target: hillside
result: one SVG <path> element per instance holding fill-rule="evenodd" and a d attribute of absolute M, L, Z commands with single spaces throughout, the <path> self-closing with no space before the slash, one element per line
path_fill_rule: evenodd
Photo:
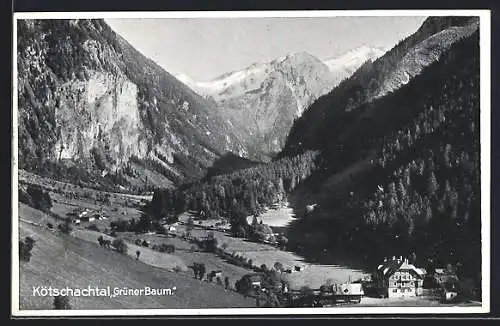
<path fill-rule="evenodd" d="M 249 229 L 241 219 L 245 216 L 262 213 L 263 207 L 287 198 L 298 214 L 287 235 L 290 248 L 299 248 L 309 259 L 319 259 L 323 250 L 336 251 L 341 248 L 343 253 L 364 260 L 367 265 L 374 265 L 386 256 L 416 254 L 418 264 L 427 268 L 452 264 L 461 277 L 472 279 L 476 286 L 480 286 L 480 193 L 479 130 L 479 47 L 477 21 L 463 18 L 429 18 L 420 29 L 373 63 L 361 68 L 329 94 L 318 99 L 294 125 L 285 149 L 272 163 L 218 176 L 209 182 L 189 184 L 173 192 L 154 193 L 152 210 L 163 213 L 186 208 L 208 212 L 207 216 L 230 216 L 234 235 L 247 236 Z M 380 78 L 398 73 L 401 62 L 411 62 L 416 74 L 383 96 L 367 95 L 348 110 L 335 104 L 345 103 L 363 79 L 376 73 Z M 442 40 L 437 51 L 418 56 L 426 46 L 436 46 L 436 38 L 453 35 L 453 45 Z M 319 206 L 307 215 L 303 214 L 305 206 L 315 203 Z"/>
<path fill-rule="evenodd" d="M 19 20 L 18 25 L 18 84 L 19 159 L 20 167 L 29 171 L 62 177 L 71 176 L 76 180 L 140 187 L 148 187 L 147 173 L 151 178 L 164 179 L 164 186 L 191 178 L 202 177 L 205 167 L 210 165 L 214 159 L 228 151 L 239 152 L 243 147 L 233 135 L 231 129 L 217 113 L 212 104 L 194 92 L 136 50 L 101 20 Z"/>
<path fill-rule="evenodd" d="M 70 302 L 73 309 L 147 309 L 160 308 L 164 309 L 187 308 L 205 308 L 250 307 L 254 306 L 254 301 L 243 298 L 240 294 L 227 292 L 214 284 L 204 284 L 200 285 L 200 281 L 192 278 L 190 274 L 167 272 L 159 268 L 155 268 L 113 251 L 104 249 L 95 244 L 80 240 L 69 236 L 57 235 L 47 230 L 21 222 L 20 227 L 20 238 L 29 235 L 33 237 L 36 241 L 31 262 L 20 262 L 20 309 L 52 309 L 53 297 L 32 297 L 33 287 L 40 286 L 83 288 L 90 286 L 127 288 L 131 289 L 148 287 L 158 289 L 176 287 L 172 295 L 162 296 L 119 296 L 114 298 L 106 297 L 71 297 Z"/>
<path fill-rule="evenodd" d="M 385 256 L 416 254 L 418 263 L 429 268 L 451 264 L 456 267 L 461 277 L 473 279 L 476 286 L 480 286 L 481 274 L 479 120 L 479 44 L 477 32 L 456 42 L 435 61 L 397 90 L 370 102 L 359 105 L 355 111 L 337 115 L 339 128 L 328 133 L 329 143 L 321 143 L 323 163 L 310 177 L 307 184 L 293 195 L 297 202 L 314 202 L 319 204 L 319 209 L 295 223 L 289 236 L 295 242 L 306 247 L 311 256 L 319 254 L 321 248 L 336 248 L 340 246 L 346 251 L 375 263 Z"/>
<path fill-rule="evenodd" d="M 208 169 L 205 177 L 209 179 L 213 177 L 218 175 L 225 174 L 252 167 L 261 163 L 253 161 L 238 156 L 232 153 L 226 153 L 216 160 Z"/>
<path fill-rule="evenodd" d="M 333 150 L 337 142 L 325 142 L 324 139 L 337 139 L 340 133 L 351 128 L 351 123 L 357 121 L 364 111 L 359 108 L 366 109 L 376 99 L 395 91 L 421 73 L 424 68 L 437 60 L 442 55 L 448 51 L 451 46 L 463 38 L 466 38 L 478 30 L 478 19 L 469 17 L 429 17 L 415 33 L 403 40 L 393 48 L 373 62 L 368 62 L 363 65 L 349 78 L 341 83 L 329 93 L 316 100 L 300 118 L 296 120 L 290 131 L 283 150 L 280 155 L 294 155 L 308 149 Z"/>

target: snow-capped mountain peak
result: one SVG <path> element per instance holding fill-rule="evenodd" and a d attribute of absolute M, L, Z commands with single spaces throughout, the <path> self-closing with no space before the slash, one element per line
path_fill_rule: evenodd
<path fill-rule="evenodd" d="M 373 61 L 384 54 L 387 49 L 383 49 L 366 45 L 361 45 L 361 46 L 348 51 L 336 57 L 328 58 L 323 61 L 329 68 L 332 73 L 335 77 L 334 87 L 344 79 L 350 76 L 360 67 L 366 62 L 370 60 Z"/>
<path fill-rule="evenodd" d="M 374 60 L 384 54 L 386 51 L 383 49 L 375 47 L 371 47 L 366 45 L 362 45 L 362 46 L 355 48 L 344 53 L 338 56 L 324 60 L 324 62 L 332 71 L 340 67 L 344 67 L 349 66 L 349 67 L 360 66 L 365 62 L 369 60 Z"/>

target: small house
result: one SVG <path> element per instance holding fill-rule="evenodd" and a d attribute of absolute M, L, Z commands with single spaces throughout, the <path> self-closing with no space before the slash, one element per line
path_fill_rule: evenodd
<path fill-rule="evenodd" d="M 244 275 L 240 280 L 239 280 L 235 283 L 237 291 L 241 293 L 248 294 L 260 290 L 262 287 L 265 276 L 261 273 L 252 273 Z"/>
<path fill-rule="evenodd" d="M 385 259 L 383 263 L 378 266 L 373 276 L 374 284 L 378 291 L 380 293 L 385 297 L 413 297 L 423 295 L 423 282 L 426 272 L 424 269 L 418 268 L 408 262 L 408 259 L 392 257 L 390 260 Z"/>
<path fill-rule="evenodd" d="M 84 210 L 79 213 L 79 217 L 81 218 L 87 215 L 88 214 L 88 210 L 86 209 Z"/>
<path fill-rule="evenodd" d="M 432 273 L 432 278 L 436 285 L 441 286 L 448 282 L 454 282 L 454 281 L 458 282 L 458 278 L 457 276 L 452 270 L 443 268 L 435 268 L 433 275 Z"/>

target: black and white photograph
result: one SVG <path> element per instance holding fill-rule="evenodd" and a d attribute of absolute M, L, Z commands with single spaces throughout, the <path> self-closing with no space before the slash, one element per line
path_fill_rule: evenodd
<path fill-rule="evenodd" d="M 332 314 L 424 313 L 469 314 L 490 312 L 490 10 L 439 10 L 325 11 L 301 11 L 54 12 L 13 14 L 13 38 L 12 277 L 12 312 L 13 316 Z"/>

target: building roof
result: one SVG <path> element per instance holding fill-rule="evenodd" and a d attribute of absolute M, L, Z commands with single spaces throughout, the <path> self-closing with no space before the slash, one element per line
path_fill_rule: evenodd
<path fill-rule="evenodd" d="M 261 281 L 264 276 L 263 274 L 259 273 L 250 273 L 252 274 L 247 274 L 243 277 L 249 278 L 248 279 L 253 282 L 256 281 Z"/>
<path fill-rule="evenodd" d="M 415 267 L 414 265 L 409 263 L 407 259 L 403 259 L 401 258 L 396 260 L 394 256 L 393 259 L 388 260 L 382 264 L 378 265 L 377 272 L 381 274 L 387 278 L 394 274 L 396 271 L 403 270 L 410 270 L 417 274 L 418 276 L 423 277 L 427 272 L 423 269 Z"/>

